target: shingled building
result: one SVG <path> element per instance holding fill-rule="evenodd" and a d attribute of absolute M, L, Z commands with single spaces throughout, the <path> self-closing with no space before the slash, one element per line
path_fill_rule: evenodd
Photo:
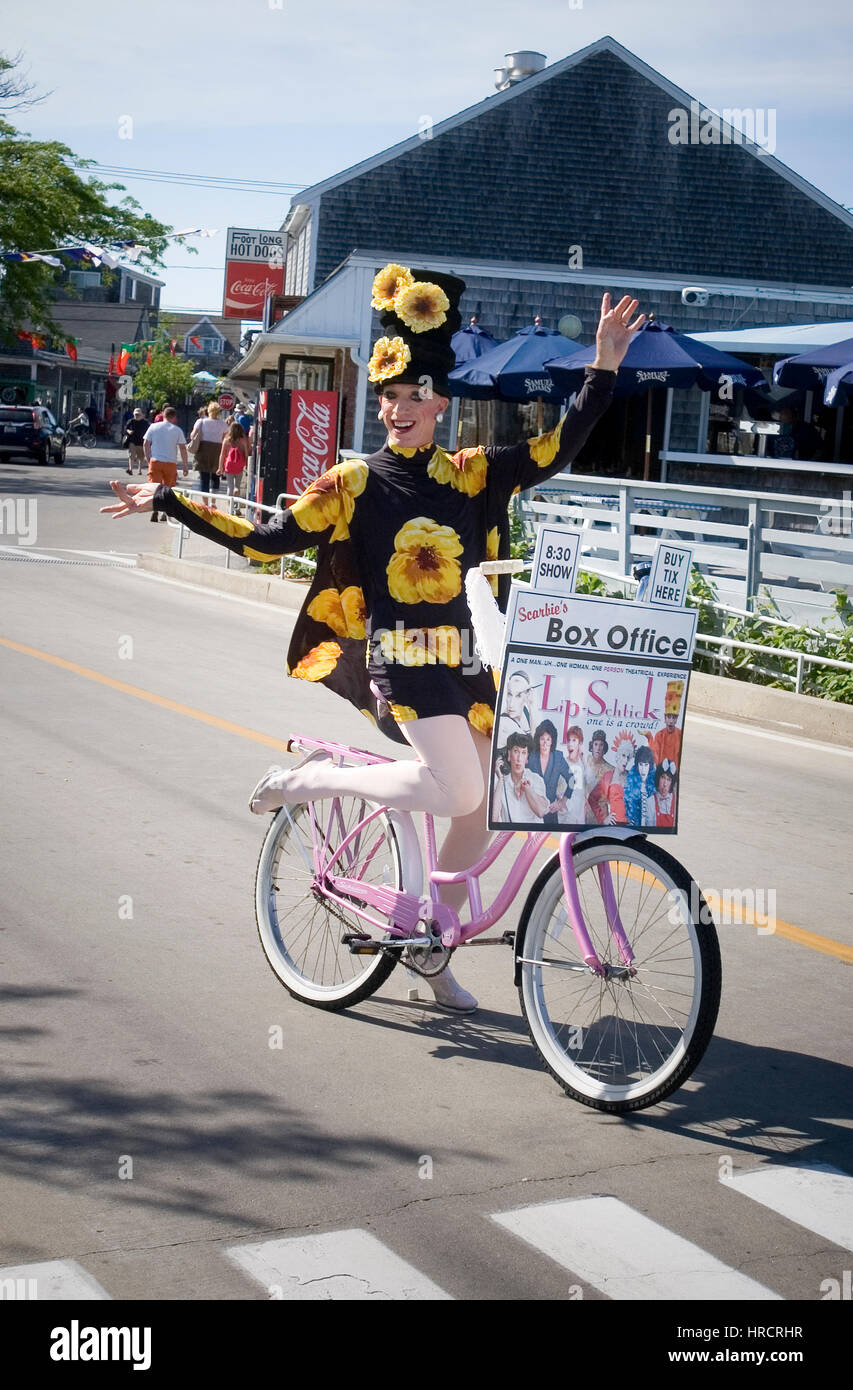
<path fill-rule="evenodd" d="M 365 365 L 380 324 L 368 307 L 371 276 L 387 260 L 456 272 L 468 283 L 460 308 L 500 340 L 542 316 L 551 327 L 568 314 L 581 321 L 577 344 L 592 342 L 602 291 L 634 294 L 650 312 L 683 331 L 853 319 L 853 216 L 773 157 L 775 112 L 712 113 L 609 36 L 577 53 L 513 81 L 486 99 L 296 196 L 283 226 L 287 236 L 286 294 L 307 296 L 269 332 L 260 335 L 232 378 L 272 385 L 275 366 L 286 359 L 292 381 L 301 358 L 314 363 L 313 383 L 341 388 L 346 400 L 343 445 L 369 450 L 381 443 Z M 695 442 L 699 392 L 675 392 L 671 443 L 683 448 Z M 707 294 L 694 303 L 683 303 L 682 290 L 699 285 Z M 586 463 L 595 463 L 595 436 Z"/>

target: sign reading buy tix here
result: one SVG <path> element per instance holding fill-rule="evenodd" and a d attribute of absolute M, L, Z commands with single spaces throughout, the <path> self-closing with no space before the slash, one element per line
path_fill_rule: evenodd
<path fill-rule="evenodd" d="M 260 321 L 263 316 L 264 303 L 268 294 L 283 294 L 285 258 L 283 233 L 273 230 L 229 228 L 226 235 L 226 256 L 223 317 Z"/>

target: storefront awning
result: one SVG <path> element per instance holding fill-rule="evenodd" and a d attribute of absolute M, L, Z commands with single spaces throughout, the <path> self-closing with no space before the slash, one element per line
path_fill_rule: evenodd
<path fill-rule="evenodd" d="M 689 336 L 720 350 L 737 354 L 792 355 L 817 347 L 827 346 L 853 336 L 853 319 L 840 322 L 812 324 L 772 326 L 739 330 L 719 330 L 708 332 L 693 333 Z"/>
<path fill-rule="evenodd" d="M 249 351 L 230 371 L 224 380 L 240 385 L 258 384 L 262 370 L 276 370 L 280 355 L 291 357 L 334 357 L 340 350 L 359 352 L 359 339 L 347 337 L 335 338 L 280 333 L 275 331 L 257 335 Z"/>

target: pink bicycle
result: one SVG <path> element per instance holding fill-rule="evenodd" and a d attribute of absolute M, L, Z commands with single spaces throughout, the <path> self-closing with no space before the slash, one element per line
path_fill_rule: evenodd
<path fill-rule="evenodd" d="M 521 1007 L 533 1042 L 545 1066 L 574 1100 L 614 1114 L 645 1108 L 665 1099 L 689 1077 L 705 1052 L 715 1026 L 721 991 L 721 961 L 715 927 L 698 885 L 673 857 L 636 830 L 596 829 L 560 835 L 558 848 L 532 883 L 516 929 L 487 939 L 512 946 Z M 271 968 L 293 997 L 318 1008 L 337 1011 L 366 999 L 384 983 L 399 962 L 425 977 L 444 970 L 454 950 L 468 946 L 505 916 L 550 832 L 498 832 L 480 861 L 456 874 L 439 871 L 433 817 L 423 815 L 426 867 L 412 816 L 355 796 L 335 796 L 281 809 L 273 818 L 261 849 L 256 878 L 256 916 L 261 943 Z M 292 751 L 326 750 L 339 765 L 390 761 L 376 754 L 314 738 L 294 737 L 287 746 Z M 483 905 L 479 879 L 516 839 L 521 845 L 493 902 Z M 442 884 L 466 884 L 470 917 L 466 922 L 441 897 Z"/>

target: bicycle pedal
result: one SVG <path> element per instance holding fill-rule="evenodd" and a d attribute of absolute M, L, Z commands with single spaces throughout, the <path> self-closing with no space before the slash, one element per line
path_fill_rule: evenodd
<path fill-rule="evenodd" d="M 343 934 L 340 941 L 348 947 L 351 954 L 355 955 L 368 954 L 378 954 L 382 945 L 369 936 L 357 934 Z"/>

